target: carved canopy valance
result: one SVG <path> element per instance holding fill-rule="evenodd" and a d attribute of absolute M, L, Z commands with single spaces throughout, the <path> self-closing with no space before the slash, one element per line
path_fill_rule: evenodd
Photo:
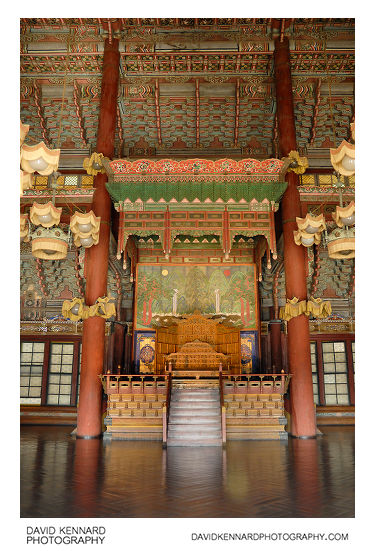
<path fill-rule="evenodd" d="M 197 339 L 181 346 L 178 352 L 170 354 L 166 357 L 167 362 L 172 364 L 172 368 L 178 370 L 197 370 L 218 369 L 221 367 L 226 367 L 228 360 L 224 354 L 216 352 L 216 350 L 208 343 Z"/>

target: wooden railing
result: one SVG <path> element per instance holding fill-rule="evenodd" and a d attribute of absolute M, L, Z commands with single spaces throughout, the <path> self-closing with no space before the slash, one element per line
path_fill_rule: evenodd
<path fill-rule="evenodd" d="M 100 376 L 104 390 L 107 395 L 127 393 L 129 392 L 136 393 L 150 392 L 148 393 L 159 392 L 163 392 L 167 387 L 168 375 L 121 375 L 105 374 Z"/>
<path fill-rule="evenodd" d="M 277 393 L 284 394 L 287 392 L 289 383 L 292 375 L 283 373 L 277 374 L 243 374 L 229 375 L 220 369 L 212 372 L 192 372 L 190 377 L 202 379 L 210 379 L 214 378 L 218 379 L 223 388 L 223 393 L 228 392 L 231 386 L 234 392 L 255 393 Z M 168 394 L 171 390 L 172 379 L 176 377 L 182 376 L 182 374 L 171 371 L 163 375 L 123 375 L 105 374 L 100 376 L 104 390 L 107 395 L 114 394 L 131 393 L 164 393 Z"/>
<path fill-rule="evenodd" d="M 220 396 L 221 418 L 222 440 L 224 446 L 226 443 L 226 411 L 224 403 L 223 377 L 222 371 L 220 369 L 219 374 L 219 388 Z"/>
<path fill-rule="evenodd" d="M 183 377 L 199 375 L 199 373 L 205 374 L 207 376 L 217 376 L 218 370 L 223 370 L 229 374 L 230 368 L 229 362 L 225 362 L 224 366 L 221 362 L 213 363 L 207 363 L 207 362 L 200 364 L 200 367 L 196 369 L 193 367 L 187 365 L 185 369 L 177 368 L 177 363 L 175 359 L 169 359 L 164 361 L 164 366 L 165 372 L 172 372 L 174 376 L 179 377 Z"/>
<path fill-rule="evenodd" d="M 289 383 L 292 376 L 291 374 L 279 373 L 281 374 L 252 374 L 232 375 L 222 374 L 224 391 L 230 393 L 230 389 L 233 388 L 233 393 L 255 393 L 268 394 L 275 393 L 284 394 L 287 392 Z"/>
<path fill-rule="evenodd" d="M 170 404 L 172 385 L 172 374 L 168 372 L 167 381 L 166 401 L 163 405 L 162 416 L 163 414 L 163 447 L 166 447 L 167 443 L 167 437 L 169 418 Z"/>

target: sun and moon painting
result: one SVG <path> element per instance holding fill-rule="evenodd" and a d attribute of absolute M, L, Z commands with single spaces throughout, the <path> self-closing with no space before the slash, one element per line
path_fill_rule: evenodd
<path fill-rule="evenodd" d="M 243 265 L 235 267 L 204 265 L 196 266 L 174 265 L 138 265 L 136 292 L 136 329 L 152 329 L 160 317 L 188 315 L 198 311 L 204 315 L 220 315 L 229 316 L 243 329 L 257 329 L 257 317 L 256 313 L 257 305 L 255 273 L 255 265 Z"/>

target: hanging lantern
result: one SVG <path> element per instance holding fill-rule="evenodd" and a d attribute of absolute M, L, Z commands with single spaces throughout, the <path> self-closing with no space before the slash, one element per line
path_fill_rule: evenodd
<path fill-rule="evenodd" d="M 49 202 L 45 204 L 39 204 L 34 202 L 32 207 L 30 211 L 30 219 L 32 223 L 36 226 L 42 225 L 43 227 L 48 228 L 59 224 L 62 210 L 62 207 L 58 208 L 54 206 L 52 202 Z"/>
<path fill-rule="evenodd" d="M 23 143 L 26 136 L 29 131 L 30 126 L 28 125 L 24 125 L 21 120 L 20 123 L 20 145 L 21 147 Z"/>
<path fill-rule="evenodd" d="M 20 238 L 21 242 L 29 242 L 30 240 L 29 232 L 28 215 L 26 214 L 21 214 L 20 217 Z"/>
<path fill-rule="evenodd" d="M 351 136 L 353 141 L 355 141 L 355 122 L 351 123 L 350 124 Z"/>
<path fill-rule="evenodd" d="M 64 233 L 59 227 L 47 229 L 46 228 L 38 227 L 31 236 L 32 240 L 32 253 L 34 257 L 46 260 L 59 260 L 65 258 L 68 250 L 69 236 Z"/>
<path fill-rule="evenodd" d="M 20 195 L 22 196 L 24 191 L 27 189 L 31 189 L 33 187 L 32 184 L 32 175 L 23 171 L 24 170 L 20 170 Z"/>
<path fill-rule="evenodd" d="M 24 143 L 21 148 L 21 167 L 25 172 L 30 173 L 37 172 L 43 176 L 47 176 L 51 174 L 55 171 L 57 171 L 60 154 L 60 149 L 50 150 L 42 141 L 40 143 L 34 146 L 30 146 Z"/>
<path fill-rule="evenodd" d="M 87 213 L 81 213 L 77 212 L 70 218 L 70 226 L 71 230 L 74 235 L 74 243 L 77 247 L 81 246 L 87 248 L 97 244 L 99 241 L 100 217 L 96 217 L 92 210 Z"/>
<path fill-rule="evenodd" d="M 86 171 L 88 175 L 96 176 L 99 172 L 104 173 L 105 173 L 105 170 L 103 164 L 104 155 L 101 153 L 99 153 L 93 152 L 90 158 L 85 158 L 83 162 L 83 167 Z"/>
<path fill-rule="evenodd" d="M 111 317 L 116 315 L 116 309 L 113 297 L 109 296 L 110 297 L 99 297 L 94 305 L 90 307 L 90 316 L 94 315 L 108 319 Z"/>
<path fill-rule="evenodd" d="M 298 228 L 302 232 L 310 234 L 320 233 L 326 229 L 325 220 L 323 214 L 317 216 L 313 216 L 313 215 L 309 213 L 303 218 L 296 217 L 296 220 Z"/>
<path fill-rule="evenodd" d="M 302 245 L 306 247 L 309 247 L 315 244 L 317 245 L 320 244 L 321 240 L 321 233 L 310 233 L 300 230 L 293 232 L 295 244 L 299 246 Z"/>
<path fill-rule="evenodd" d="M 336 149 L 330 149 L 330 156 L 332 165 L 335 170 L 340 174 L 344 176 L 352 176 L 355 172 L 355 145 L 343 140 L 339 147 Z"/>
<path fill-rule="evenodd" d="M 63 317 L 72 321 L 79 321 L 88 317 L 88 308 L 89 307 L 85 306 L 83 298 L 79 298 L 75 297 L 71 301 L 67 300 L 64 301 L 62 307 L 62 313 Z"/>
<path fill-rule="evenodd" d="M 327 243 L 328 254 L 330 258 L 343 260 L 350 259 L 355 257 L 355 228 L 344 229 L 346 228 L 336 228 L 330 233 L 326 239 Z"/>
<path fill-rule="evenodd" d="M 353 226 L 355 223 L 355 204 L 353 200 L 347 206 L 343 207 L 337 206 L 335 212 L 332 216 L 336 223 L 338 227 L 342 228 L 344 226 Z"/>
<path fill-rule="evenodd" d="M 332 309 L 331 302 L 318 298 L 311 297 L 307 302 L 306 312 L 316 318 L 325 318 L 331 315 Z"/>
<path fill-rule="evenodd" d="M 300 156 L 298 152 L 294 150 L 291 150 L 287 157 L 282 159 L 288 161 L 287 173 L 292 171 L 299 175 L 304 173 L 308 167 L 308 161 L 307 157 Z"/>

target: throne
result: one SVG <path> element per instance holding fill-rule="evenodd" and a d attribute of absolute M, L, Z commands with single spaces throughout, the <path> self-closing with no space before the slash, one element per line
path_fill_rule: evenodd
<path fill-rule="evenodd" d="M 196 339 L 192 342 L 188 342 L 181 346 L 178 352 L 169 354 L 166 358 L 168 366 L 174 370 L 191 372 L 192 371 L 217 371 L 226 367 L 228 363 L 228 359 L 226 355 L 219 353 L 208 343 Z"/>
<path fill-rule="evenodd" d="M 230 368 L 239 365 L 240 357 L 240 341 L 239 330 L 232 327 L 226 327 L 222 319 L 213 319 L 196 312 L 191 315 L 181 319 L 176 319 L 166 327 L 159 327 L 157 331 L 157 350 L 159 354 L 159 361 L 165 369 L 176 371 L 179 375 L 210 374 L 217 374 L 219 370 L 230 373 Z"/>

